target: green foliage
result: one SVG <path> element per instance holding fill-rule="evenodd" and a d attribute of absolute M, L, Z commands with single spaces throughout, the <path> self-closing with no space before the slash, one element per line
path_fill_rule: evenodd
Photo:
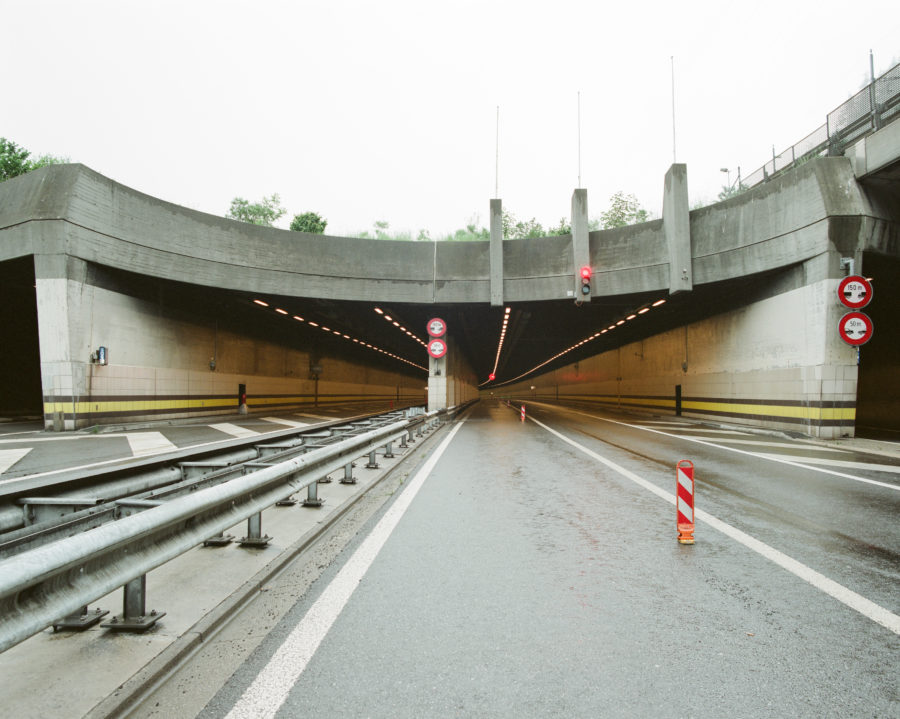
<path fill-rule="evenodd" d="M 522 239 L 546 237 L 548 233 L 544 229 L 540 223 L 533 218 L 526 221 L 519 221 L 509 210 L 504 210 L 502 216 L 503 235 L 505 239 Z"/>
<path fill-rule="evenodd" d="M 315 234 L 323 234 L 327 225 L 327 221 L 315 212 L 306 212 L 306 213 L 295 215 L 290 225 L 290 230 L 310 233 Z"/>
<path fill-rule="evenodd" d="M 64 163 L 69 162 L 68 158 L 60 158 L 50 155 L 43 155 L 35 160 L 29 159 L 31 154 L 29 151 L 4 138 L 0 137 L 0 181 L 10 179 L 47 165 Z"/>
<path fill-rule="evenodd" d="M 547 231 L 549 236 L 564 235 L 571 234 L 572 230 L 569 219 L 563 217 L 559 219 L 559 224 L 555 227 L 550 227 Z"/>
<path fill-rule="evenodd" d="M 649 220 L 649 213 L 641 207 L 639 202 L 633 194 L 629 194 L 619 191 L 610 198 L 610 208 L 601 214 L 600 219 L 602 229 L 607 229 L 619 227 L 645 222 Z"/>
<path fill-rule="evenodd" d="M 721 201 L 726 200 L 744 193 L 747 189 L 741 184 L 730 186 L 731 187 L 723 185 L 722 189 L 718 194 L 718 199 Z"/>
<path fill-rule="evenodd" d="M 226 217 L 253 224 L 264 226 L 271 226 L 287 212 L 281 205 L 279 196 L 276 192 L 270 197 L 263 197 L 262 201 L 252 204 L 240 197 L 236 197 L 232 200 L 230 209 Z"/>

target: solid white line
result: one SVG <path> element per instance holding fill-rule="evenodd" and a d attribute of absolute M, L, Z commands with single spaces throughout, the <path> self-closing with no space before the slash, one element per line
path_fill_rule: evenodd
<path fill-rule="evenodd" d="M 750 433 L 733 430 L 722 430 L 701 428 L 681 425 L 684 431 L 705 434 L 727 434 L 731 435 L 734 434 L 748 436 Z"/>
<path fill-rule="evenodd" d="M 371 532 L 285 640 L 227 715 L 225 719 L 261 719 L 274 717 L 321 643 L 425 481 L 465 420 L 457 423 Z"/>
<path fill-rule="evenodd" d="M 220 423 L 208 425 L 212 428 L 234 437 L 241 438 L 249 437 L 258 435 L 262 433 L 228 423 Z"/>
<path fill-rule="evenodd" d="M 715 529 L 737 541 L 858 612 L 900 636 L 900 616 L 895 614 L 805 565 L 706 512 L 695 508 L 693 515 Z M 532 417 L 528 417 L 533 422 L 560 439 L 670 503 L 675 504 L 676 496 L 583 446 Z"/>
<path fill-rule="evenodd" d="M 161 453 L 178 449 L 176 445 L 171 442 L 160 432 L 137 432 L 124 435 L 127 439 L 132 452 L 133 456 L 144 456 Z"/>
<path fill-rule="evenodd" d="M 671 433 L 634 424 L 614 420 L 587 413 L 569 409 L 562 409 L 566 412 L 606 422 L 654 433 L 673 438 L 717 448 L 736 453 L 764 459 L 799 468 L 823 473 L 894 490 L 900 492 L 900 486 L 856 476 L 819 467 L 808 466 L 797 462 L 781 459 L 776 455 L 756 453 L 747 451 L 705 440 Z M 818 445 L 803 445 L 815 449 L 819 449 Z"/>
<path fill-rule="evenodd" d="M 31 451 L 31 448 L 20 448 L 18 449 L 12 449 L 0 450 L 0 473 L 6 472 L 11 467 L 15 464 Z"/>
<path fill-rule="evenodd" d="M 294 416 L 303 417 L 321 420 L 328 421 L 333 420 L 340 419 L 340 417 L 330 416 L 324 416 L 305 413 L 294 413 Z"/>
<path fill-rule="evenodd" d="M 304 427 L 308 426 L 308 423 L 299 422 L 287 419 L 275 417 L 262 417 L 261 420 L 273 423 L 285 425 L 291 427 Z"/>

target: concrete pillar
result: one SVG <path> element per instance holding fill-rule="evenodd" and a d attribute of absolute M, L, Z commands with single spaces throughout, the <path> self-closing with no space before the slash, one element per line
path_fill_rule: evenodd
<path fill-rule="evenodd" d="M 668 248 L 670 271 L 670 294 L 692 290 L 693 279 L 687 177 L 686 164 L 676 163 L 671 166 L 665 176 L 663 207 L 663 226 Z"/>
<path fill-rule="evenodd" d="M 580 269 L 584 266 L 592 266 L 590 255 L 588 227 L 588 216 L 587 189 L 582 188 L 573 190 L 571 209 L 572 248 L 573 252 L 573 292 L 577 302 L 590 302 L 590 295 L 581 295 L 581 284 Z"/>
<path fill-rule="evenodd" d="M 503 295 L 503 238 L 502 215 L 502 200 L 493 198 L 490 203 L 490 301 L 492 306 L 502 306 L 504 302 Z"/>
<path fill-rule="evenodd" d="M 91 357 L 89 316 L 92 299 L 92 288 L 86 284 L 87 262 L 67 255 L 36 255 L 34 256 L 42 389 L 44 400 L 44 418 L 45 428 L 59 431 L 79 428 L 79 404 L 88 395 Z"/>
<path fill-rule="evenodd" d="M 436 359 L 429 356 L 428 401 L 427 411 L 434 411 L 447 408 L 448 404 L 448 379 L 447 372 L 448 356 L 453 350 L 448 341 L 448 354 L 441 358 Z"/>

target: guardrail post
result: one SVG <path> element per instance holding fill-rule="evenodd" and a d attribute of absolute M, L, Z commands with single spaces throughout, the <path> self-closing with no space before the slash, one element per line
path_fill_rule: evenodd
<path fill-rule="evenodd" d="M 340 480 L 342 484 L 356 484 L 356 480 L 353 476 L 352 471 L 354 464 L 351 462 L 344 466 L 344 477 Z"/>
<path fill-rule="evenodd" d="M 317 492 L 318 481 L 310 483 L 307 487 L 307 497 L 303 502 L 303 506 L 310 507 L 320 507 L 324 502 L 324 500 L 319 498 Z"/>
<path fill-rule="evenodd" d="M 123 613 L 100 626 L 115 631 L 124 631 L 141 632 L 153 627 L 158 620 L 167 614 L 153 610 L 147 615 L 146 608 L 146 574 L 127 582 L 123 588 Z"/>
<path fill-rule="evenodd" d="M 406 449 L 408 448 L 407 439 L 407 435 L 404 433 L 401 437 L 399 447 L 401 449 Z"/>
<path fill-rule="evenodd" d="M 258 548 L 266 546 L 272 538 L 267 535 L 263 536 L 261 528 L 262 521 L 261 512 L 249 516 L 248 521 L 247 536 L 243 537 L 239 542 L 241 546 Z"/>
<path fill-rule="evenodd" d="M 373 448 L 373 450 L 369 452 L 368 458 L 368 462 L 364 467 L 371 469 L 375 469 L 380 468 L 376 460 L 376 452 Z"/>
<path fill-rule="evenodd" d="M 395 456 L 392 451 L 393 441 L 386 443 L 385 449 L 384 458 L 394 458 Z"/>

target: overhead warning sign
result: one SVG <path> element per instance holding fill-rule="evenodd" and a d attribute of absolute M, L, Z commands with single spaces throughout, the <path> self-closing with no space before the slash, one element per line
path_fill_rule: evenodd
<path fill-rule="evenodd" d="M 847 343 L 853 346 L 859 346 L 864 344 L 872 338 L 874 327 L 871 319 L 865 314 L 861 312 L 851 312 L 846 314 L 840 319 L 838 328 L 841 338 Z"/>
<path fill-rule="evenodd" d="M 839 298 L 842 304 L 851 309 L 860 309 L 868 305 L 872 298 L 873 292 L 872 285 L 866 278 L 856 275 L 851 275 L 843 279 L 840 283 L 838 289 Z"/>

